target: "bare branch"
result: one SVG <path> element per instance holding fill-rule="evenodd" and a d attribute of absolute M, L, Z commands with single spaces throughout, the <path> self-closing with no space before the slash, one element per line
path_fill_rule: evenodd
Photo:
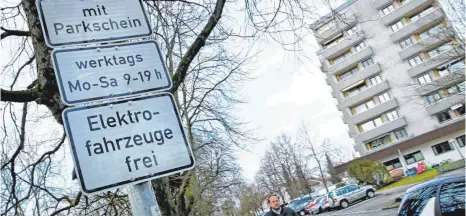
<path fill-rule="evenodd" d="M 30 36 L 30 32 L 29 31 L 17 30 L 13 30 L 5 29 L 4 27 L 0 27 L 0 29 L 4 31 L 0 36 L 0 40 L 2 40 L 8 37 L 9 36 L 18 36 L 25 37 Z"/>

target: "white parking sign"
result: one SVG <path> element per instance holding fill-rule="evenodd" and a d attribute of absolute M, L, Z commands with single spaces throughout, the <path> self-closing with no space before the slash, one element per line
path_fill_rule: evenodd
<path fill-rule="evenodd" d="M 79 103 L 102 100 L 127 96 L 153 91 L 169 90 L 172 86 L 172 82 L 164 63 L 159 49 L 155 41 L 151 40 L 139 41 L 141 42 L 126 43 L 94 47 L 89 47 L 69 49 L 55 49 L 52 53 L 53 66 L 55 71 L 62 100 L 65 104 L 71 105 Z"/>
<path fill-rule="evenodd" d="M 166 93 L 133 99 L 133 101 L 120 101 L 115 104 L 100 105 L 69 108 L 62 113 L 67 136 L 71 147 L 75 166 L 82 190 L 86 193 L 94 193 L 128 184 L 135 184 L 190 169 L 194 167 L 194 158 L 181 123 L 180 117 L 171 94 Z"/>
<path fill-rule="evenodd" d="M 141 0 L 37 0 L 36 4 L 45 37 L 46 44 L 51 47 L 63 46 L 75 44 L 91 43 L 107 41 L 111 41 L 148 36 L 152 34 L 151 28 L 143 6 Z"/>

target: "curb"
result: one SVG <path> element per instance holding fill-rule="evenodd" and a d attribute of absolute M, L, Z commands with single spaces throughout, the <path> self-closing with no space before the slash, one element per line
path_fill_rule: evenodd
<path fill-rule="evenodd" d="M 385 210 L 397 208 L 400 206 L 398 205 L 399 206 L 395 206 L 382 208 L 382 210 Z"/>

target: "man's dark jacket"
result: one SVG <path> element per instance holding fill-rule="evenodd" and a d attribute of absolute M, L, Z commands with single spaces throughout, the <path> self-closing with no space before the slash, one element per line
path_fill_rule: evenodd
<path fill-rule="evenodd" d="M 295 211 L 290 208 L 286 207 L 282 207 L 280 213 L 281 214 L 277 214 L 270 209 L 271 210 L 264 215 L 265 216 L 299 216 Z"/>

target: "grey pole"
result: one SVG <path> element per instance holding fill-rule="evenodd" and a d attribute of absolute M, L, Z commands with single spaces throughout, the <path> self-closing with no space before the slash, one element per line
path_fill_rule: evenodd
<path fill-rule="evenodd" d="M 136 216 L 160 216 L 160 210 L 158 205 L 156 201 L 155 193 L 152 189 L 150 181 L 144 182 L 139 184 L 133 185 L 127 187 L 129 199 L 133 215 Z"/>
<path fill-rule="evenodd" d="M 459 146 L 456 141 L 457 140 L 452 139 L 451 138 L 448 142 L 452 144 L 453 144 L 454 148 L 456 149 L 463 160 L 465 159 L 464 156 L 461 151 Z"/>

